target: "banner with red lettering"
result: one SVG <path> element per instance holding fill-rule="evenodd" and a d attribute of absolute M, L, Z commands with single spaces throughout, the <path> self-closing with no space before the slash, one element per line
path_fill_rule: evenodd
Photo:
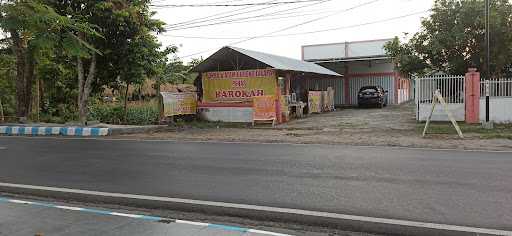
<path fill-rule="evenodd" d="M 277 120 L 276 104 L 276 100 L 274 96 L 261 96 L 257 97 L 253 97 L 253 120 Z"/>
<path fill-rule="evenodd" d="M 226 71 L 218 72 L 211 72 L 203 73 L 202 79 L 203 95 L 203 102 L 251 102 L 253 97 L 268 96 L 275 96 L 277 89 L 276 75 L 274 70 L 270 69 L 262 69 L 260 70 Z"/>

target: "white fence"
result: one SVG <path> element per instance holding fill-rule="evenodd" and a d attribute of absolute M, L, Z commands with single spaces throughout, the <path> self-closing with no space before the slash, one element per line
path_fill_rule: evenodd
<path fill-rule="evenodd" d="M 489 116 L 490 120 L 499 123 L 512 123 L 512 78 L 501 78 L 499 79 L 493 79 L 489 80 L 490 110 Z M 480 105 L 480 110 L 479 114 L 481 122 L 485 120 L 486 110 L 486 105 L 485 101 L 486 93 L 486 82 L 481 80 Z"/>
<path fill-rule="evenodd" d="M 433 95 L 436 90 L 439 90 L 447 102 L 448 108 L 457 121 L 465 121 L 465 104 L 464 100 L 465 94 L 465 76 L 442 76 L 438 76 L 419 78 L 415 80 L 416 99 L 415 100 L 417 108 L 416 117 L 418 121 L 425 121 L 428 117 L 432 109 L 432 101 Z M 442 106 L 436 106 L 432 118 L 433 121 L 448 121 L 449 119 Z"/>

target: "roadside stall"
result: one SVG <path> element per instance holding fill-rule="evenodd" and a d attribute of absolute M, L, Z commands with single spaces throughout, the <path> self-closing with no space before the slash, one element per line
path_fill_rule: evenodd
<path fill-rule="evenodd" d="M 182 117 L 187 116 L 191 117 L 197 114 L 197 92 L 161 92 L 160 95 L 160 120 L 164 120 L 169 119 L 172 121 L 178 117 Z"/>
<path fill-rule="evenodd" d="M 302 117 L 308 106 L 308 96 L 303 93 L 298 94 L 291 90 L 292 81 L 301 78 L 335 78 L 341 76 L 336 73 L 315 64 L 294 59 L 258 52 L 232 47 L 224 47 L 191 70 L 200 74 L 194 83 L 199 90 L 198 113 L 203 120 L 214 121 L 252 123 L 267 121 L 274 124 L 285 122 L 294 117 Z M 326 110 L 320 105 L 319 112 Z"/>

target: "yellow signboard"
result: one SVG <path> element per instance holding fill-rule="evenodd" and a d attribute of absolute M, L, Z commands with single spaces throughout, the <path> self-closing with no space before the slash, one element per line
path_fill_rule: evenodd
<path fill-rule="evenodd" d="M 268 96 L 275 96 L 277 89 L 276 75 L 274 70 L 270 69 L 263 69 L 259 70 L 230 71 L 214 72 L 210 72 L 204 73 L 202 77 L 203 97 L 203 102 L 251 102 L 253 97 Z"/>
<path fill-rule="evenodd" d="M 276 99 L 272 96 L 260 96 L 258 97 L 254 97 L 253 100 L 253 120 L 275 120 L 277 119 L 276 108 Z"/>
<path fill-rule="evenodd" d="M 167 117 L 171 116 L 180 115 L 196 114 L 197 108 L 197 94 L 194 92 L 161 92 L 162 99 L 163 103 L 163 115 Z"/>
<path fill-rule="evenodd" d="M 309 100 L 309 112 L 312 113 L 321 113 L 322 109 L 321 101 L 322 97 L 322 92 L 320 91 L 309 91 L 308 102 Z"/>

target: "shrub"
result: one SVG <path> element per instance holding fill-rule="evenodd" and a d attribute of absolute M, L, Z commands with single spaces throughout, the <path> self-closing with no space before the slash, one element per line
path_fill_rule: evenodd
<path fill-rule="evenodd" d="M 146 102 L 147 103 L 140 103 L 133 105 L 129 105 L 127 109 L 127 115 L 126 122 L 124 122 L 124 117 L 123 106 L 120 104 L 94 104 L 90 106 L 89 119 L 92 120 L 97 120 L 103 123 L 116 124 L 141 125 L 148 125 L 157 123 L 159 119 L 159 111 L 155 104 Z"/>

